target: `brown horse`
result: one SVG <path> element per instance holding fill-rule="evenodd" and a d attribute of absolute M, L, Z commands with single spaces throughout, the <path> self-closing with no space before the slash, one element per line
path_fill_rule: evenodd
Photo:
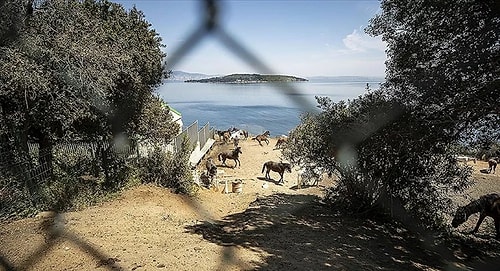
<path fill-rule="evenodd" d="M 249 135 L 248 131 L 244 130 L 241 130 L 243 134 L 245 140 L 246 139 L 247 139 Z"/>
<path fill-rule="evenodd" d="M 231 140 L 230 139 L 231 134 L 229 130 L 224 131 L 216 130 L 215 133 L 216 134 L 219 136 L 219 140 L 223 141 L 223 142 L 227 143 Z"/>
<path fill-rule="evenodd" d="M 235 165 L 234 167 L 238 166 L 238 163 L 240 167 L 241 165 L 241 163 L 239 159 L 239 154 L 242 154 L 241 147 L 236 147 L 233 151 L 229 152 L 222 152 L 218 154 L 218 157 L 219 161 L 222 161 L 222 165 L 226 166 L 227 168 L 226 162 L 225 164 L 226 159 L 231 159 L 235 161 Z"/>
<path fill-rule="evenodd" d="M 499 158 L 492 158 L 488 160 L 489 170 L 488 168 L 488 173 L 491 173 L 492 170 L 494 175 L 496 168 L 496 167 L 498 163 Z"/>
<path fill-rule="evenodd" d="M 268 161 L 263 164 L 262 172 L 263 174 L 267 167 L 266 175 L 265 176 L 266 180 L 271 179 L 269 174 L 271 170 L 280 174 L 280 178 L 278 182 L 278 184 L 283 184 L 284 180 L 283 179 L 284 171 L 287 170 L 290 174 L 291 172 L 291 166 L 289 163 L 279 162 Z"/>
<path fill-rule="evenodd" d="M 268 135 L 269 136 L 270 136 L 270 132 L 268 131 L 263 132 L 265 133 L 255 136 L 257 137 L 252 138 L 252 140 L 257 140 L 259 144 L 259 145 L 263 146 L 261 142 L 266 142 L 267 145 L 269 145 Z"/>
<path fill-rule="evenodd" d="M 275 149 L 277 149 L 281 147 L 287 143 L 288 141 L 288 137 L 280 137 L 280 139 L 279 137 L 275 146 Z"/>
<path fill-rule="evenodd" d="M 480 216 L 475 228 L 470 232 L 475 234 L 478 230 L 480 225 L 483 221 L 486 216 L 490 216 L 494 219 L 496 232 L 496 238 L 500 240 L 500 194 L 493 193 L 481 196 L 478 200 L 473 201 L 467 205 L 462 207 L 458 208 L 455 214 L 452 222 L 452 226 L 456 228 L 467 220 L 470 215 L 479 212 Z"/>
<path fill-rule="evenodd" d="M 217 168 L 212 158 L 210 157 L 206 160 L 205 167 L 206 165 L 207 175 L 208 176 L 210 181 L 209 186 L 214 185 L 214 180 L 217 174 Z"/>

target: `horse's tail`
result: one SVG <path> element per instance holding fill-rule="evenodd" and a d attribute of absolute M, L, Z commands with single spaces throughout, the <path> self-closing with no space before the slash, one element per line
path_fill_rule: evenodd
<path fill-rule="evenodd" d="M 262 172 L 260 173 L 264 173 L 266 166 L 267 163 L 264 163 L 263 165 Z"/>
<path fill-rule="evenodd" d="M 256 137 L 254 137 L 250 140 L 256 140 Z"/>

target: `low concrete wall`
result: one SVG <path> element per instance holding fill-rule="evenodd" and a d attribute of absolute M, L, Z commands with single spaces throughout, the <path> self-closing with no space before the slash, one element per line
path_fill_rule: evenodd
<path fill-rule="evenodd" d="M 195 167 L 201 160 L 206 153 L 210 150 L 213 145 L 215 141 L 214 139 L 210 138 L 208 138 L 204 146 L 200 148 L 200 142 L 198 141 L 193 151 L 190 156 L 189 161 L 192 167 Z"/>

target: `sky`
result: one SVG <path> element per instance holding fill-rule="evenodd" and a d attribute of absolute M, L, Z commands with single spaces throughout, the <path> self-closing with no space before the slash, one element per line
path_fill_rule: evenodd
<path fill-rule="evenodd" d="M 380 5 L 378 0 L 363 1 L 351 0 L 346 1 L 330 0 L 231 0 L 218 2 L 219 22 L 224 31 L 269 68 L 273 73 L 307 77 L 316 76 L 383 76 L 385 72 L 386 46 L 380 37 L 372 37 L 364 33 L 364 28 L 369 24 L 369 20 L 380 11 Z M 123 0 L 114 2 L 121 4 L 127 9 L 135 7 L 143 12 L 147 20 L 161 37 L 167 57 L 167 62 L 182 46 L 191 33 L 198 29 L 204 18 L 204 1 L 186 0 Z M 181 71 L 214 75 L 223 75 L 235 73 L 262 73 L 255 67 L 250 65 L 213 35 L 205 35 L 187 55 L 179 60 L 172 69 Z"/>

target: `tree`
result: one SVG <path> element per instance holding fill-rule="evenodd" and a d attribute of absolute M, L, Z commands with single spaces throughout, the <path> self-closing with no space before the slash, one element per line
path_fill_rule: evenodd
<path fill-rule="evenodd" d="M 177 134 L 180 128 L 178 123 L 174 122 L 168 106 L 160 97 L 155 96 L 151 96 L 143 110 L 140 118 L 141 120 L 137 130 L 138 134 L 143 138 L 150 139 L 162 142 L 170 142 Z"/>
<path fill-rule="evenodd" d="M 497 93 L 499 74 L 498 62 L 499 50 L 498 46 L 500 23 L 495 1 L 440 1 L 436 2 L 422 1 L 389 0 L 381 2 L 382 12 L 373 19 L 367 30 L 374 35 L 381 35 L 388 44 L 388 60 L 386 64 L 386 82 L 380 90 L 372 91 L 352 101 L 335 103 L 326 98 L 317 98 L 322 112 L 316 115 L 308 115 L 290 135 L 291 140 L 299 144 L 289 144 L 283 155 L 293 161 L 315 163 L 340 176 L 337 186 L 330 190 L 330 198 L 356 212 L 365 212 L 378 207 L 388 207 L 392 210 L 405 210 L 428 226 L 443 226 L 443 216 L 451 206 L 450 193 L 463 191 L 469 184 L 470 169 L 458 167 L 454 155 L 453 145 L 459 141 L 464 133 L 486 127 L 491 131 L 499 128 L 499 101 Z M 396 212 L 400 219 L 406 213 Z"/>
<path fill-rule="evenodd" d="M 448 134 L 453 137 L 472 131 L 476 133 L 481 130 L 487 133 L 500 130 L 500 99 L 497 93 L 500 88 L 500 48 L 497 43 L 500 38 L 500 5 L 495 0 L 479 1 L 466 0 L 454 1 L 449 0 L 436 2 L 420 1 L 391 0 L 381 2 L 382 13 L 373 18 L 367 30 L 371 35 L 381 35 L 388 45 L 387 53 L 388 57 L 385 87 L 394 93 L 394 96 L 411 109 L 425 104 L 427 112 L 421 112 L 427 120 L 448 129 Z"/>
<path fill-rule="evenodd" d="M 51 166 L 51 147 L 57 142 L 63 140 L 107 140 L 111 142 L 117 135 L 124 135 L 132 140 L 140 135 L 141 117 L 153 98 L 153 90 L 161 81 L 163 73 L 162 61 L 165 55 L 161 50 L 161 39 L 145 20 L 143 14 L 135 8 L 127 12 L 120 5 L 105 1 L 49 0 L 32 2 L 10 0 L 6 2 L 2 13 L 10 16 L 4 17 L 13 23 L 11 28 L 0 27 L 0 36 L 7 37 L 0 45 L 0 100 L 2 145 L 14 137 L 17 149 L 27 152 L 27 142 L 32 139 L 40 144 L 40 163 Z M 171 133 L 164 131 L 167 140 Z"/>

